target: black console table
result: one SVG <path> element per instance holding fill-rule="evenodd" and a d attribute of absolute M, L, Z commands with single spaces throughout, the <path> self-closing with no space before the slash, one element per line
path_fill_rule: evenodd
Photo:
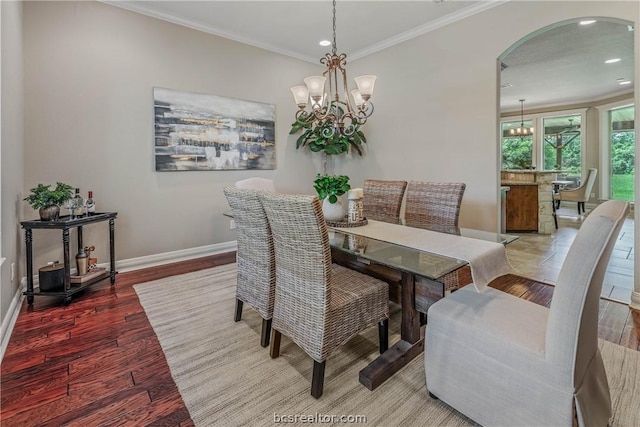
<path fill-rule="evenodd" d="M 65 304 L 70 304 L 72 295 L 109 276 L 113 286 L 117 272 L 115 268 L 115 224 L 116 212 L 106 212 L 73 219 L 68 216 L 61 217 L 56 221 L 48 221 L 34 220 L 21 222 L 21 227 L 25 229 L 27 289 L 24 293 L 27 297 L 28 304 L 32 306 L 35 295 L 39 295 L 64 297 Z M 69 245 L 69 234 L 71 229 L 76 228 L 78 249 L 83 247 L 82 234 L 83 226 L 108 220 L 109 228 L 110 268 L 90 279 L 72 286 L 71 279 L 71 267 Z M 32 264 L 33 260 L 32 235 L 34 229 L 58 229 L 62 231 L 64 254 L 64 269 L 65 273 L 64 284 L 64 289 L 59 291 L 43 291 L 34 288 L 33 277 L 34 277 Z"/>

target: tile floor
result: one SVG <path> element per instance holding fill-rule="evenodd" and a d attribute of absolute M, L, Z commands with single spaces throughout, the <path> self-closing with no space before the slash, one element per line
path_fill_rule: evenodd
<path fill-rule="evenodd" d="M 511 233 L 521 237 L 507 246 L 507 254 L 513 266 L 519 274 L 527 276 L 549 283 L 555 283 L 564 259 L 577 232 L 586 215 L 578 216 L 575 203 L 562 205 L 558 211 L 559 229 L 552 235 L 542 235 L 527 233 Z M 634 283 L 633 273 L 634 241 L 634 221 L 631 214 L 624 223 L 613 251 L 603 283 L 602 296 L 611 299 L 625 303 L 629 303 Z M 591 210 L 587 205 L 587 216 Z"/>

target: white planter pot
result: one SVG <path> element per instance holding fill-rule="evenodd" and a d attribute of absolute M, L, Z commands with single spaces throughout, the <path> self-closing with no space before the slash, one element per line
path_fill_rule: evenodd
<path fill-rule="evenodd" d="M 335 203 L 330 203 L 327 197 L 323 201 L 322 208 L 325 220 L 334 221 L 341 221 L 344 217 L 344 209 L 340 199 Z"/>

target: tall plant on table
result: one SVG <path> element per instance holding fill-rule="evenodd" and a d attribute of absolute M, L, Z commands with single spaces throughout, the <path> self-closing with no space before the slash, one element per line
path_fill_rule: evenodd
<path fill-rule="evenodd" d="M 350 190 L 349 177 L 345 175 L 325 175 L 317 174 L 314 184 L 314 188 L 318 194 L 318 196 L 323 202 L 323 212 L 326 219 L 332 221 L 339 221 L 343 219 L 344 215 L 344 210 L 340 202 L 339 197 L 343 195 Z"/>

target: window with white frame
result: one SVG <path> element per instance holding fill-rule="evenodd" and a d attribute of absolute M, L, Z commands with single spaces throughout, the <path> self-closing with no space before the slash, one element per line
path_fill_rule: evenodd
<path fill-rule="evenodd" d="M 522 137 L 513 136 L 511 130 L 521 126 L 521 121 L 503 120 L 501 124 L 501 135 L 502 169 L 522 169 L 555 170 L 560 171 L 568 177 L 574 177 L 579 181 L 584 165 L 584 132 L 585 110 L 545 113 L 526 116 L 523 123 L 525 127 L 531 127 L 535 129 L 533 135 Z"/>

